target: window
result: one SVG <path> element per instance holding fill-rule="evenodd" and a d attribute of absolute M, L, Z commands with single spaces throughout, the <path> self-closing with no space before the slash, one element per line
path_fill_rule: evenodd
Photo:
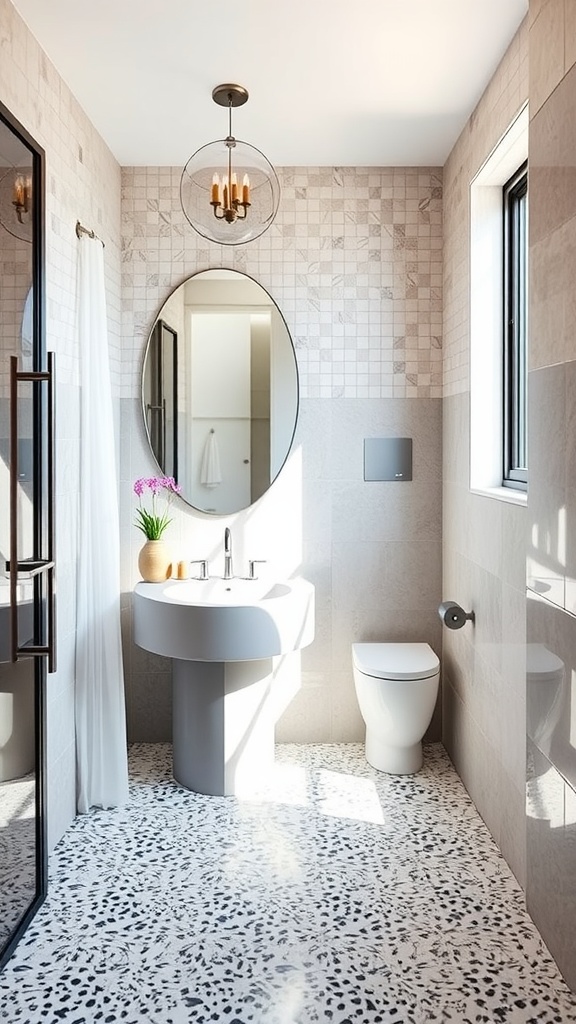
<path fill-rule="evenodd" d="M 517 504 L 527 504 L 526 412 L 527 240 L 527 197 L 526 174 L 528 150 L 528 107 L 526 103 L 470 182 L 470 488 L 474 492 Z"/>
<path fill-rule="evenodd" d="M 525 162 L 503 187 L 504 242 L 503 247 L 504 266 L 503 311 L 504 315 L 503 334 L 503 403 L 503 485 L 518 488 L 527 488 L 527 420 L 526 416 L 527 396 L 527 169 Z"/>

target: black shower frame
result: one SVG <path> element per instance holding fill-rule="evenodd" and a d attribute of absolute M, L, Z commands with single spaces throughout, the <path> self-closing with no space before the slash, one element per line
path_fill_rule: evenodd
<path fill-rule="evenodd" d="M 36 776 L 35 799 L 36 884 L 35 895 L 5 944 L 0 949 L 0 971 L 5 964 L 46 897 L 48 873 L 47 830 L 46 715 L 46 688 L 47 666 L 45 656 L 34 660 L 35 721 L 35 764 Z M 46 371 L 45 308 L 45 192 L 46 164 L 45 151 L 0 100 L 0 119 L 31 152 L 33 182 L 32 231 L 33 327 L 33 371 Z M 37 449 L 34 453 L 33 480 L 33 540 L 36 557 L 40 557 L 46 546 L 47 494 L 43 471 L 44 460 Z M 42 442 L 47 413 L 47 397 L 43 387 L 36 383 L 33 388 L 33 415 L 34 437 Z M 44 629 L 45 602 L 35 600 L 35 632 L 38 636 Z M 40 580 L 35 580 L 34 587 L 40 587 Z"/>

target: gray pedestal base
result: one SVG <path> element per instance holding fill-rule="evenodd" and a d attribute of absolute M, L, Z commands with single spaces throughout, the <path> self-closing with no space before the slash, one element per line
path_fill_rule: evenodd
<path fill-rule="evenodd" d="M 236 662 L 199 662 L 173 659 L 172 664 L 173 708 L 173 769 L 175 779 L 189 790 L 212 795 L 236 795 L 265 773 L 274 762 L 274 727 L 268 700 L 272 679 L 272 659 Z"/>

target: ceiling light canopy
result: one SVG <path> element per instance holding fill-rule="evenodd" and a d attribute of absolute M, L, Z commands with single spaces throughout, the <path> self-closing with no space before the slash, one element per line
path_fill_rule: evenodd
<path fill-rule="evenodd" d="M 217 104 L 229 107 L 228 137 L 206 144 L 194 152 L 183 169 L 180 187 L 181 204 L 185 215 L 192 227 L 202 236 L 216 243 L 234 245 L 248 242 L 260 236 L 270 227 L 277 213 L 280 196 L 280 185 L 274 168 L 262 152 L 244 141 L 235 139 L 232 133 L 232 108 L 243 105 L 248 99 L 248 91 L 240 85 L 224 84 L 213 88 L 212 97 Z"/>

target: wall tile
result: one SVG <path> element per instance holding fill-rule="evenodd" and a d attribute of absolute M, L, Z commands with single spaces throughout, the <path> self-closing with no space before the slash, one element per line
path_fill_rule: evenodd
<path fill-rule="evenodd" d="M 565 476 L 566 454 L 566 374 L 564 365 L 560 364 L 529 372 L 529 403 L 530 495 L 528 509 L 528 537 L 527 566 L 528 586 L 563 608 L 565 601 L 566 549 L 566 481 Z"/>
<path fill-rule="evenodd" d="M 456 482 L 467 487 L 470 477 L 469 443 L 470 397 L 468 390 L 462 393 L 445 398 L 443 404 L 443 436 L 445 440 L 443 447 L 443 463 L 442 478 L 444 482 Z"/>
<path fill-rule="evenodd" d="M 576 325 L 576 302 L 572 286 L 576 269 L 576 249 L 574 221 L 569 221 L 530 247 L 529 287 L 530 291 L 530 333 L 529 364 L 531 369 L 537 369 L 575 358 L 576 350 L 574 330 Z"/>
<path fill-rule="evenodd" d="M 501 502 L 501 545 L 502 549 L 501 574 L 503 582 L 524 594 L 526 578 L 526 552 L 528 537 L 527 509 L 507 502 Z"/>
<path fill-rule="evenodd" d="M 470 715 L 465 704 L 452 688 L 450 683 L 445 681 L 443 712 L 443 740 L 454 762 L 459 765 L 459 773 L 475 805 L 487 824 L 519 881 L 523 885 L 525 878 L 524 805 L 524 791 L 514 786 L 499 760 L 499 750 L 489 742 Z"/>
<path fill-rule="evenodd" d="M 131 525 L 134 513 L 133 479 L 152 472 L 138 401 L 142 352 L 156 313 L 173 286 L 188 275 L 209 266 L 231 266 L 257 278 L 278 302 L 293 336 L 300 377 L 301 405 L 293 451 L 278 481 L 255 506 L 237 515 L 216 518 L 199 515 L 178 500 L 169 534 L 176 557 L 209 557 L 211 572 L 221 572 L 223 527 L 233 529 L 235 564 L 245 566 L 248 558 L 266 558 L 270 575 L 301 573 L 316 584 L 317 632 L 313 646 L 302 652 L 303 683 L 280 713 L 276 735 L 284 741 L 343 740 L 357 734 L 346 710 L 350 689 L 350 644 L 362 631 L 409 632 L 411 639 L 434 640 L 439 649 L 439 621 L 433 620 L 440 597 L 441 483 L 442 247 L 441 174 L 434 168 L 281 169 L 283 196 L 277 220 L 263 238 L 248 247 L 218 247 L 198 238 L 183 219 L 178 198 L 179 168 L 125 168 L 122 173 L 123 335 L 120 504 L 124 531 L 122 585 L 126 596 L 138 578 L 135 566 L 140 542 Z M 363 481 L 363 439 L 372 436 L 408 436 L 414 438 L 414 481 L 405 485 L 374 484 Z M 127 659 L 131 727 L 148 730 L 149 710 L 138 710 L 138 700 L 148 701 L 146 683 L 162 666 L 151 667 L 133 650 Z M 161 687 L 154 699 L 164 703 L 158 719 L 169 729 L 166 689 Z M 296 244 L 283 231 L 296 217 Z M 152 204 L 144 223 L 139 205 Z M 315 210 L 322 202 L 324 216 L 318 225 Z M 409 629 L 400 621 L 406 613 L 412 618 Z"/>
<path fill-rule="evenodd" d="M 527 906 L 567 982 L 572 988 L 576 988 L 576 975 L 573 952 L 573 923 L 575 910 L 576 876 L 576 795 L 554 766 L 530 743 L 528 753 L 527 798 Z"/>
<path fill-rule="evenodd" d="M 564 0 L 547 0 L 538 4 L 535 17 L 531 18 L 530 31 L 530 100 L 532 116 L 536 113 L 562 79 L 564 72 Z"/>
<path fill-rule="evenodd" d="M 576 69 L 572 69 L 560 83 L 548 100 L 531 119 L 529 137 L 530 195 L 530 245 L 534 245 L 571 219 L 576 213 L 575 187 L 576 183 L 576 141 L 572 133 L 564 130 L 564 126 L 572 115 L 576 75 Z"/>
<path fill-rule="evenodd" d="M 533 593 L 529 593 L 527 612 L 528 647 L 527 658 L 527 725 L 530 739 L 561 773 L 568 783 L 576 788 L 576 704 L 574 686 L 576 675 L 576 618 Z"/>
<path fill-rule="evenodd" d="M 528 17 L 521 26 L 447 160 L 444 169 L 444 280 L 443 385 L 444 397 L 469 391 L 469 231 L 469 191 L 470 183 L 510 124 L 528 97 Z M 452 453 L 446 457 L 452 461 Z"/>
<path fill-rule="evenodd" d="M 576 7 L 571 0 L 564 0 L 564 13 L 565 25 L 564 48 L 564 68 L 566 73 L 570 70 L 576 61 Z"/>

